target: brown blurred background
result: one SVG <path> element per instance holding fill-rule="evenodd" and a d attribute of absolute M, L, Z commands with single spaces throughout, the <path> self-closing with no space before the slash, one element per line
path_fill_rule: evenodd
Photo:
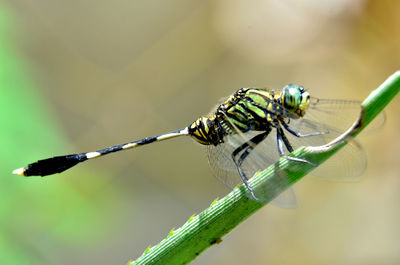
<path fill-rule="evenodd" d="M 223 97 L 242 87 L 282 87 L 288 83 L 298 83 L 309 89 L 312 95 L 322 98 L 343 98 L 362 100 L 400 66 L 400 1 L 330 0 L 310 0 L 294 1 L 261 0 L 253 1 L 228 0 L 206 1 L 83 1 L 7 0 L 1 6 L 12 14 L 13 27 L 9 34 L 29 66 L 37 89 L 36 94 L 44 98 L 44 105 L 67 144 L 63 150 L 41 143 L 43 156 L 92 150 L 185 127 L 200 115 L 205 114 Z M 307 177 L 295 185 L 299 206 L 293 210 L 285 210 L 268 205 L 224 238 L 223 242 L 200 255 L 192 264 L 400 264 L 400 161 L 399 157 L 400 101 L 398 97 L 386 108 L 387 120 L 383 129 L 360 138 L 369 159 L 369 165 L 361 181 L 353 184 L 329 182 Z M 156 244 L 167 235 L 170 229 L 181 225 L 193 214 L 203 210 L 217 197 L 222 197 L 229 191 L 213 177 L 208 167 L 203 147 L 186 138 L 179 138 L 88 162 L 62 175 L 47 177 L 53 181 L 64 181 L 102 213 L 102 225 L 86 225 L 80 239 L 70 242 L 53 238 L 44 231 L 33 239 L 22 233 L 18 237 L 27 251 L 34 251 L 44 264 L 122 264 L 141 255 L 147 246 Z M 98 177 L 85 179 L 82 172 L 89 172 Z M 51 229 L 58 229 L 55 220 Z M 81 220 L 75 220 L 78 228 Z"/>

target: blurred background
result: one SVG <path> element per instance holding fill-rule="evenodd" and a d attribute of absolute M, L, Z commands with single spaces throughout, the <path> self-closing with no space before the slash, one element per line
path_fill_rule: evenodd
<path fill-rule="evenodd" d="M 374 1 L 360 0 L 288 0 L 140 1 L 98 1 L 2 0 L 0 4 L 0 137 L 1 144 L 0 185 L 0 264 L 123 264 L 138 257 L 150 245 L 155 245 L 167 235 L 171 229 L 180 227 L 192 214 L 202 212 L 216 197 L 222 197 L 230 191 L 212 176 L 203 147 L 188 138 L 179 138 L 93 160 L 62 174 L 43 178 L 25 178 L 10 174 L 12 170 L 42 158 L 69 153 L 89 151 L 185 127 L 199 116 L 207 113 L 223 97 L 242 87 L 282 87 L 288 83 L 297 83 L 307 87 L 313 96 L 325 98 L 363 99 L 400 66 L 400 1 L 391 0 Z M 361 181 L 356 183 L 329 182 L 310 177 L 305 178 L 295 185 L 298 198 L 298 208 L 290 210 L 267 206 L 246 221 L 224 238 L 222 242 L 200 255 L 192 264 L 400 264 L 400 162 L 399 155 L 400 101 L 398 96 L 386 109 L 386 124 L 381 130 L 359 137 L 369 159 L 369 165 Z"/>

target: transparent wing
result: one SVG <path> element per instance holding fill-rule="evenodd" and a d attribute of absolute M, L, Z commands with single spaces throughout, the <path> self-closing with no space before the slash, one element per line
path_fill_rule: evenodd
<path fill-rule="evenodd" d="M 225 116 L 227 122 L 230 124 L 233 129 L 234 133 L 224 137 L 224 143 L 214 146 L 213 145 L 207 146 L 207 153 L 210 166 L 216 178 L 223 182 L 227 187 L 233 188 L 242 182 L 236 166 L 233 160 L 232 155 L 235 150 L 244 143 L 248 143 L 252 146 L 252 150 L 243 162 L 240 167 L 246 177 L 250 179 L 256 173 L 265 169 L 278 160 L 269 154 L 272 152 L 277 152 L 277 146 L 269 146 L 262 142 L 256 146 L 248 141 L 259 134 L 263 133 L 263 131 L 252 131 L 245 133 L 241 132 L 229 118 Z M 296 206 L 296 198 L 292 189 L 288 189 L 280 193 L 280 195 L 271 202 L 280 207 L 288 208 Z M 259 200 L 263 200 L 267 197 L 265 193 L 257 193 L 256 191 L 255 195 Z M 276 173 L 281 175 L 282 181 L 287 181 L 287 176 L 282 172 L 277 171 Z M 277 137 L 273 129 L 267 138 Z M 249 191 L 245 194 L 251 199 L 253 199 Z M 276 187 L 278 190 L 280 187 Z"/>
<path fill-rule="evenodd" d="M 357 101 L 343 100 L 323 100 L 313 98 L 307 111 L 305 116 L 300 119 L 286 119 L 287 124 L 293 129 L 304 134 L 315 132 L 320 132 L 323 134 L 306 137 L 297 137 L 284 130 L 286 136 L 294 149 L 303 146 L 318 146 L 327 144 L 347 130 L 357 119 L 361 110 L 361 103 Z M 322 165 L 314 170 L 311 174 L 322 178 L 344 181 L 354 181 L 363 173 L 366 167 L 366 156 L 360 145 L 355 141 L 350 141 L 346 146 Z M 254 131 L 242 133 L 236 128 L 236 134 L 225 136 L 225 143 L 215 146 L 209 146 L 207 149 L 208 160 L 215 176 L 230 188 L 242 183 L 235 165 L 232 159 L 232 154 L 236 148 L 248 141 L 253 137 L 262 132 Z M 263 170 L 280 159 L 277 148 L 276 131 L 274 128 L 265 140 L 258 144 L 245 160 L 241 166 L 247 177 L 251 177 L 257 172 Z M 289 190 L 274 201 L 278 206 L 289 207 L 295 205 L 296 201 L 293 191 Z M 384 122 L 385 118 L 382 114 L 377 120 L 374 125 L 370 126 L 373 129 L 379 128 Z M 280 176 L 284 179 L 287 176 Z M 232 127 L 236 127 L 231 123 Z"/>
<path fill-rule="evenodd" d="M 322 99 L 312 98 L 310 104 L 309 109 L 307 110 L 305 118 L 310 121 L 315 122 L 322 123 L 335 129 L 339 132 L 342 133 L 350 127 L 358 118 L 361 111 L 361 101 L 347 100 L 338 100 Z M 386 117 L 384 112 L 376 117 L 372 123 L 367 126 L 366 131 L 369 132 L 379 129 L 384 125 Z"/>
<path fill-rule="evenodd" d="M 307 137 L 296 137 L 284 129 L 285 135 L 294 149 L 304 146 L 319 146 L 324 145 L 336 138 L 349 128 L 357 119 L 361 109 L 361 103 L 357 101 L 343 100 L 327 100 L 313 99 L 308 110 L 304 118 L 287 120 L 288 125 L 293 129 L 304 134 L 315 132 L 320 132 L 324 134 Z M 311 175 L 327 179 L 343 181 L 355 181 L 361 176 L 366 167 L 366 157 L 365 153 L 359 144 L 355 140 L 351 141 L 334 156 L 312 172 Z M 249 155 L 242 167 L 247 170 L 246 175 L 251 176 L 256 172 L 263 169 L 279 160 L 280 156 L 277 150 L 277 144 L 276 131 L 272 130 L 269 136 L 255 148 L 254 153 Z M 241 143 L 253 137 L 260 132 L 251 132 L 244 134 L 239 132 L 237 136 L 228 136 L 236 139 L 227 142 L 236 143 L 233 147 L 237 147 Z M 230 150 L 224 150 L 229 157 L 230 167 L 236 170 L 235 166 L 230 156 L 234 149 L 231 144 Z M 221 180 L 225 183 L 230 179 Z M 218 148 L 228 148 L 222 146 Z M 285 150 L 287 155 L 289 150 Z M 383 115 L 381 120 L 384 120 Z"/>
<path fill-rule="evenodd" d="M 329 100 L 312 98 L 308 109 L 304 118 L 308 121 L 312 123 L 316 123 L 323 124 L 325 127 L 335 129 L 337 133 L 342 133 L 346 130 L 357 120 L 359 115 L 361 111 L 361 102 L 357 101 L 347 100 Z"/>
<path fill-rule="evenodd" d="M 359 144 L 354 140 L 352 140 L 337 153 L 320 166 L 311 172 L 311 176 L 321 177 L 332 180 L 347 181 L 357 181 L 359 178 L 365 170 L 367 162 L 365 153 Z M 300 132 L 327 132 L 326 134 L 299 138 L 287 132 L 285 134 L 294 149 L 296 149 L 302 146 L 316 146 L 325 145 L 338 136 L 343 133 L 336 130 L 329 126 L 313 122 L 312 124 L 307 121 L 301 123 L 301 126 L 292 125 L 291 127 Z M 275 139 L 266 139 L 269 141 Z"/>
<path fill-rule="evenodd" d="M 232 158 L 232 154 L 234 150 L 244 143 L 249 141 L 253 137 L 262 132 L 258 132 L 253 131 L 248 133 L 242 134 L 243 133 L 229 135 L 224 138 L 225 142 L 216 146 L 211 145 L 207 146 L 207 154 L 210 167 L 212 169 L 214 176 L 231 189 L 242 183 L 241 179 Z M 250 178 L 256 173 L 267 168 L 270 165 L 277 161 L 271 158 L 270 152 L 277 152 L 276 146 L 267 146 L 263 141 L 253 149 L 244 161 L 241 167 L 246 176 Z M 280 207 L 288 208 L 296 206 L 296 198 L 292 189 L 287 189 L 271 202 Z M 255 195 L 258 199 L 262 200 L 266 196 L 256 192 Z M 273 130 L 267 138 L 275 137 Z M 246 196 L 252 199 L 250 192 L 246 192 Z M 281 176 L 284 181 L 285 176 Z"/>
<path fill-rule="evenodd" d="M 361 110 L 361 102 L 346 100 L 323 100 L 313 98 L 304 118 L 296 120 L 292 120 L 289 126 L 300 132 L 305 133 L 318 131 L 327 133 L 316 136 L 299 138 L 289 134 L 287 136 L 295 149 L 301 146 L 316 146 L 323 145 L 330 142 L 351 127 L 353 123 L 357 120 Z M 359 144 L 354 140 L 349 142 L 346 146 L 322 165 L 314 170 L 311 175 L 328 179 L 344 181 L 354 181 L 358 179 L 364 171 L 366 167 L 366 157 L 365 153 Z M 377 128 L 381 126 L 386 118 L 382 114 L 378 119 L 373 128 Z"/>

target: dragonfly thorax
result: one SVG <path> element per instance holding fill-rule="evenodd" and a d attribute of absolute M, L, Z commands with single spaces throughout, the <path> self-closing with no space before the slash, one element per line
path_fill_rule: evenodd
<path fill-rule="evenodd" d="M 268 130 L 272 127 L 276 127 L 279 122 L 288 119 L 297 119 L 304 116 L 310 101 L 309 93 L 301 86 L 291 84 L 286 86 L 283 90 L 276 90 L 265 88 L 241 88 L 228 98 L 209 116 L 200 117 L 188 127 L 188 133 L 198 142 L 205 145 L 217 145 L 224 142 L 224 136 L 240 132 L 245 133 L 249 131 L 264 131 Z"/>

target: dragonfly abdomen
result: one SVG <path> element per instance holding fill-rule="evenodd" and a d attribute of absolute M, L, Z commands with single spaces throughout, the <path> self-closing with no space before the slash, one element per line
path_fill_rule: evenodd
<path fill-rule="evenodd" d="M 203 116 L 199 118 L 194 122 L 188 126 L 188 134 L 194 138 L 198 143 L 205 145 L 217 145 L 223 142 L 223 137 L 224 135 L 222 127 L 218 122 L 216 115 L 215 114 L 208 117 Z"/>

